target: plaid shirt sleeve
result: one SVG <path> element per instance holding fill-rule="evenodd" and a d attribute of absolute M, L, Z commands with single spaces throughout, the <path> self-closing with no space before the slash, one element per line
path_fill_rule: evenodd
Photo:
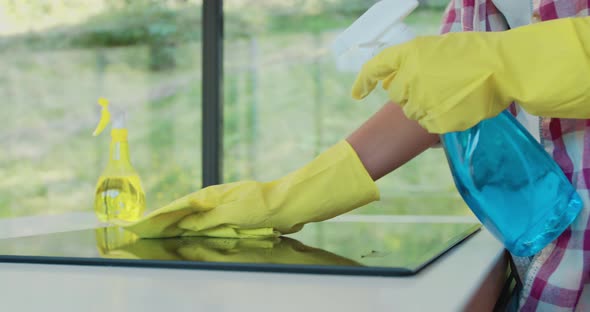
<path fill-rule="evenodd" d="M 542 118 L 540 128 L 544 146 L 576 188 L 585 203 L 585 207 L 573 224 L 558 238 L 532 259 L 523 263 L 531 264 L 525 269 L 519 311 L 590 311 L 590 306 L 582 306 L 580 299 L 584 286 L 590 282 L 590 120 L 580 120 L 549 118 Z M 589 15 L 589 0 L 452 0 L 447 7 L 442 20 L 441 33 L 468 31 L 501 31 L 509 29 L 506 20 L 494 4 L 503 1 L 532 1 L 532 21 L 537 22 L 559 18 Z M 514 103 L 510 108 L 512 114 L 518 114 L 519 110 Z"/>
<path fill-rule="evenodd" d="M 443 15 L 442 24 L 440 31 L 442 34 L 450 32 L 481 31 L 503 31 L 509 28 L 505 18 L 502 14 L 496 7 L 492 1 L 488 0 L 453 0 L 447 6 Z"/>

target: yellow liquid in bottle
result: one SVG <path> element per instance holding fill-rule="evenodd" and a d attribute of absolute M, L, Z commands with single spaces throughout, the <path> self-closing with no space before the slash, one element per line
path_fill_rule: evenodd
<path fill-rule="evenodd" d="M 116 220 L 131 221 L 135 221 L 142 217 L 145 210 L 146 204 L 145 194 L 142 187 L 140 178 L 131 164 L 129 154 L 129 147 L 126 137 L 126 130 L 112 130 L 113 140 L 110 147 L 110 154 L 109 163 L 97 183 L 95 194 L 95 212 L 99 220 L 104 221 Z"/>
<path fill-rule="evenodd" d="M 95 211 L 98 218 L 102 221 L 115 220 L 134 221 L 139 219 L 144 213 L 146 204 L 145 199 L 145 195 L 142 189 L 140 180 L 138 176 L 134 176 L 114 177 L 110 176 L 99 180 L 96 190 L 95 203 Z"/>

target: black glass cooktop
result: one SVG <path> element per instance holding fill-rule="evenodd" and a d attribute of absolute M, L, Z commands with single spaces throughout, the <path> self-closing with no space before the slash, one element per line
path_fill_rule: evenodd
<path fill-rule="evenodd" d="M 132 233 L 113 227 L 0 240 L 0 262 L 112 266 L 120 266 L 249 271 L 326 274 L 398 276 L 415 274 L 480 229 L 480 225 L 475 223 L 404 223 L 372 222 L 325 222 L 306 225 L 302 231 L 285 237 L 261 240 L 251 239 L 228 239 L 193 237 L 166 239 L 137 239 Z"/>

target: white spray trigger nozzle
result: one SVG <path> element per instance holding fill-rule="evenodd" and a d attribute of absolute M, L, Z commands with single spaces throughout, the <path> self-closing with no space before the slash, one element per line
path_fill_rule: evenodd
<path fill-rule="evenodd" d="M 362 66 L 368 60 L 384 47 L 401 43 L 411 39 L 415 36 L 403 23 L 403 19 L 413 11 L 418 5 L 418 0 L 381 0 L 372 6 L 351 25 L 345 30 L 337 36 L 331 47 L 332 52 L 337 58 L 337 65 L 340 70 L 351 71 L 349 70 L 358 71 Z"/>

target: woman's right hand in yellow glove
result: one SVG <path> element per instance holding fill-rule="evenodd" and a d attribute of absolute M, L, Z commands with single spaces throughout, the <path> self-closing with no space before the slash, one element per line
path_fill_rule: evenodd
<path fill-rule="evenodd" d="M 431 133 L 443 133 L 468 129 L 484 119 L 495 116 L 515 101 L 531 114 L 542 116 L 565 118 L 590 118 L 590 17 L 553 20 L 526 26 L 503 32 L 474 32 L 452 33 L 441 36 L 420 37 L 407 43 L 386 49 L 365 64 L 354 83 L 352 94 L 354 98 L 361 99 L 367 96 L 381 80 L 391 100 L 401 105 L 407 117 L 417 121 Z"/>

